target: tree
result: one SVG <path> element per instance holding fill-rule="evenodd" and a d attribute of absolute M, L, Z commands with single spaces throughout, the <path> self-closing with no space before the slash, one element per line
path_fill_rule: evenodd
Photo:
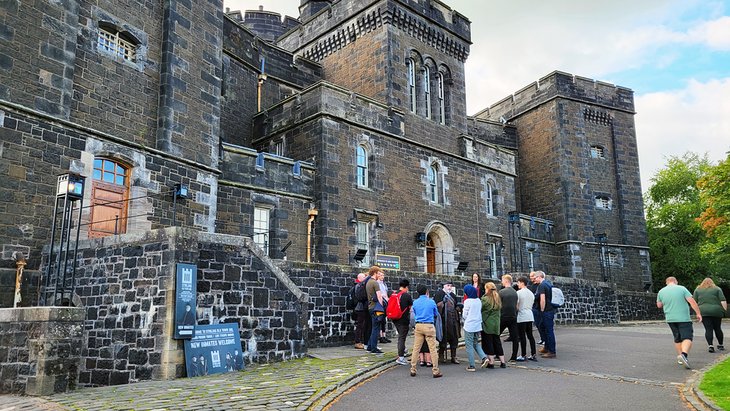
<path fill-rule="evenodd" d="M 673 276 L 688 288 L 696 286 L 701 280 L 710 274 L 710 262 L 707 255 L 700 252 L 706 240 L 706 235 L 697 219 L 706 209 L 706 205 L 700 196 L 700 191 L 697 184 L 711 166 L 708 159 L 693 153 L 686 153 L 681 157 L 670 157 L 665 168 L 659 171 L 651 180 L 652 184 L 646 195 L 647 234 L 648 233 L 654 283 L 663 285 L 666 277 Z"/>
<path fill-rule="evenodd" d="M 716 166 L 709 168 L 698 183 L 700 198 L 705 205 L 705 209 L 697 219 L 706 234 L 707 238 L 701 249 L 703 256 L 707 258 L 711 264 L 710 268 L 717 280 L 730 281 L 730 153 L 727 158 Z"/>

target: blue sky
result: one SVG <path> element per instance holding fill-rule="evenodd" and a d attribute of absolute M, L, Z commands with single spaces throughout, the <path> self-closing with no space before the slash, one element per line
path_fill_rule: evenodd
<path fill-rule="evenodd" d="M 713 162 L 725 158 L 730 148 L 730 0 L 615 0 L 608 2 L 575 0 L 442 0 L 472 21 L 472 48 L 466 67 L 467 106 L 469 113 L 475 113 L 555 70 L 559 70 L 627 87 L 635 91 L 636 124 L 643 191 L 649 187 L 650 179 L 665 163 L 667 157 L 690 151 L 706 153 Z M 260 4 L 266 9 L 297 17 L 300 0 L 224 0 L 225 6 L 235 10 L 257 9 Z"/>

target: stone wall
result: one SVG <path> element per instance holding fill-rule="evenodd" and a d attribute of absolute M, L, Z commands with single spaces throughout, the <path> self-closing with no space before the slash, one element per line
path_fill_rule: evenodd
<path fill-rule="evenodd" d="M 84 342 L 82 336 L 83 309 L 68 307 L 33 307 L 29 308 L 0 308 L 0 394 L 48 395 L 73 389 L 77 386 L 80 356 Z"/>

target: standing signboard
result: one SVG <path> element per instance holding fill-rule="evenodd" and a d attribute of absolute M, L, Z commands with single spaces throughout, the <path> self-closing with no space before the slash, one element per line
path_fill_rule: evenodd
<path fill-rule="evenodd" d="M 184 341 L 187 376 L 194 377 L 240 370 L 244 369 L 243 355 L 237 323 L 223 323 L 225 324 L 206 325 L 196 326 L 194 338 Z"/>
<path fill-rule="evenodd" d="M 189 339 L 194 336 L 196 321 L 197 267 L 191 264 L 177 263 L 176 268 L 175 305 L 174 339 Z"/>

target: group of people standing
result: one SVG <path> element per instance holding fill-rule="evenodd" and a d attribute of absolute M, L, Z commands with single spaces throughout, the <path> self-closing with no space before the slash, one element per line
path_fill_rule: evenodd
<path fill-rule="evenodd" d="M 384 272 L 377 266 L 372 266 L 368 272 L 359 274 L 351 294 L 356 296 L 358 288 L 366 289 L 367 304 L 359 302 L 355 310 L 355 348 L 364 348 L 375 354 L 383 353 L 376 344 L 383 341 L 380 331 L 386 320 L 385 313 L 389 298 L 396 296 L 402 315 L 392 321 L 398 333 L 398 364 L 407 366 L 405 341 L 410 329 L 414 329 L 414 342 L 410 363 L 410 375 L 415 377 L 418 364 L 431 367 L 433 377 L 438 378 L 442 376 L 438 365 L 449 361 L 454 364 L 460 364 L 456 354 L 462 329 L 462 321 L 468 361 L 467 371 L 476 371 L 478 358 L 481 368 L 495 368 L 495 359 L 499 360 L 501 369 L 507 366 L 500 336 L 506 328 L 509 332 L 508 341 L 513 342 L 509 362 L 537 361 L 537 344 L 544 344 L 539 351 L 543 358 L 556 358 L 555 336 L 553 327 L 555 310 L 551 303 L 551 283 L 545 279 L 544 271 L 531 272 L 529 278 L 519 278 L 514 288 L 510 274 L 502 276 L 500 290 L 494 282 L 484 282 L 477 273 L 473 273 L 471 283 L 465 286 L 463 298 L 457 299 L 453 282 L 447 280 L 434 294 L 432 299 L 426 285 L 417 285 L 418 298 L 414 300 L 410 295 L 408 279 L 400 280 L 398 293 L 388 296 L 387 288 L 383 289 Z M 541 338 L 540 342 L 536 343 L 532 334 L 533 324 L 537 325 Z M 430 354 L 438 353 L 438 359 L 432 359 Z M 529 356 L 527 350 L 527 341 L 530 348 Z M 364 345 L 366 335 L 370 337 Z"/>

